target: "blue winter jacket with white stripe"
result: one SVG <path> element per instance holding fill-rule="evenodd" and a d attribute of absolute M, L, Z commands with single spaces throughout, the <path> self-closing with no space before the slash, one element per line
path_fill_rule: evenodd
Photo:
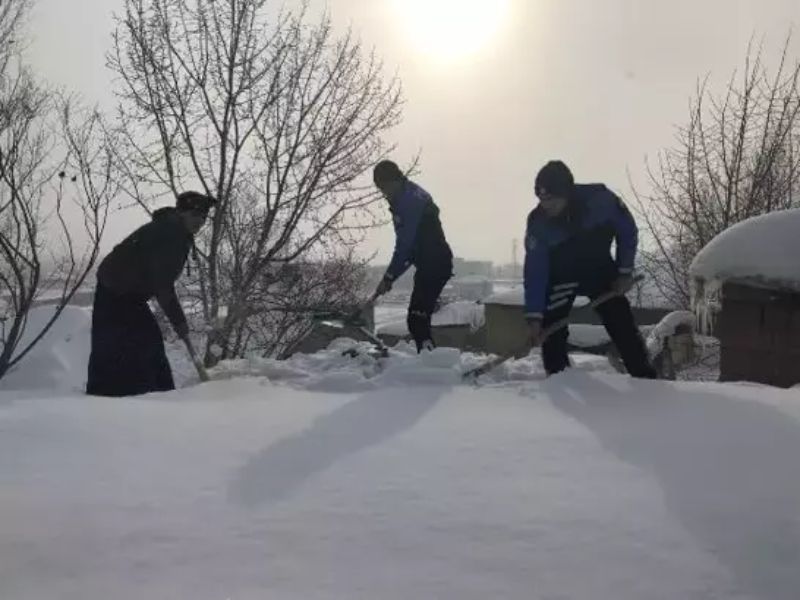
<path fill-rule="evenodd" d="M 634 218 L 620 198 L 602 184 L 577 185 L 565 212 L 557 218 L 548 217 L 540 207 L 533 210 L 528 217 L 525 242 L 526 250 L 524 271 L 525 289 L 525 313 L 527 318 L 541 318 L 546 310 L 549 290 L 557 287 L 570 288 L 574 293 L 582 282 L 609 273 L 613 275 L 632 274 L 638 246 L 638 231 Z M 612 260 L 610 247 L 616 240 L 616 257 Z"/>
<path fill-rule="evenodd" d="M 449 277 L 452 272 L 452 252 L 445 238 L 439 216 L 439 210 L 432 198 L 424 189 L 407 179 L 395 198 L 390 199 L 390 205 L 396 237 L 395 249 L 385 277 L 395 281 L 413 264 L 422 275 Z"/>

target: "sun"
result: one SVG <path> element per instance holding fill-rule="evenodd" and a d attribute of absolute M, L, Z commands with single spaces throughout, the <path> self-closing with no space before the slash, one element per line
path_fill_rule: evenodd
<path fill-rule="evenodd" d="M 490 43 L 505 23 L 509 14 L 510 0 L 392 0 L 395 11 L 406 29 L 414 48 L 432 58 L 442 62 L 452 62 L 476 55 Z"/>

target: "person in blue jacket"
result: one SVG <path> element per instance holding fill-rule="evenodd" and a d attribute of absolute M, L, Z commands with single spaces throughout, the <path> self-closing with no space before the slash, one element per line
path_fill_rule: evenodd
<path fill-rule="evenodd" d="M 375 165 L 373 173 L 374 182 L 387 200 L 393 219 L 396 241 L 392 259 L 376 291 L 377 297 L 391 290 L 393 284 L 411 265 L 415 266 L 414 286 L 407 315 L 408 329 L 416 344 L 418 352 L 435 347 L 431 329 L 431 320 L 440 294 L 452 275 L 453 265 L 453 256 L 444 234 L 439 216 L 439 209 L 425 190 L 408 179 L 394 162 L 386 160 Z"/>
<path fill-rule="evenodd" d="M 650 379 L 656 378 L 656 372 L 649 359 L 629 303 L 625 295 L 633 286 L 633 272 L 638 243 L 638 230 L 634 218 L 621 199 L 602 184 L 576 185 L 570 169 L 562 161 L 550 161 L 537 175 L 535 189 L 540 204 L 528 216 L 525 243 L 526 252 L 524 269 L 525 309 L 531 345 L 539 346 L 544 328 L 568 315 L 578 294 L 593 299 L 609 291 L 615 291 L 619 294 L 596 308 L 630 375 Z M 567 350 L 568 328 L 563 328 L 542 342 L 542 355 L 545 369 L 548 375 L 562 371 L 570 365 Z M 611 256 L 611 243 L 616 241 L 616 257 Z"/>

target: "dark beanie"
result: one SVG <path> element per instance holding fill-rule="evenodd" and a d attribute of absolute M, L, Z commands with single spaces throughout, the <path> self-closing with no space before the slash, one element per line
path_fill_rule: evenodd
<path fill-rule="evenodd" d="M 192 211 L 208 213 L 212 206 L 216 205 L 216 201 L 213 197 L 193 191 L 187 191 L 179 194 L 176 203 L 176 209 L 184 211 Z"/>
<path fill-rule="evenodd" d="M 561 161 L 550 161 L 540 170 L 536 178 L 535 185 L 535 192 L 538 197 L 543 193 L 560 197 L 568 198 L 572 194 L 575 184 L 573 175 L 569 168 Z"/>
<path fill-rule="evenodd" d="M 383 160 L 376 165 L 373 171 L 373 179 L 376 184 L 382 182 L 403 179 L 404 175 L 396 163 L 389 160 Z"/>

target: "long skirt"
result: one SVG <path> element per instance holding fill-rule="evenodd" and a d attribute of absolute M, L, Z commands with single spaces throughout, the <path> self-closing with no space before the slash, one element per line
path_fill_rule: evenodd
<path fill-rule="evenodd" d="M 91 349 L 88 371 L 87 394 L 102 396 L 129 396 L 175 389 L 172 373 L 165 351 L 161 330 L 145 299 L 131 295 L 118 295 L 98 285 L 95 295 L 92 320 Z"/>

